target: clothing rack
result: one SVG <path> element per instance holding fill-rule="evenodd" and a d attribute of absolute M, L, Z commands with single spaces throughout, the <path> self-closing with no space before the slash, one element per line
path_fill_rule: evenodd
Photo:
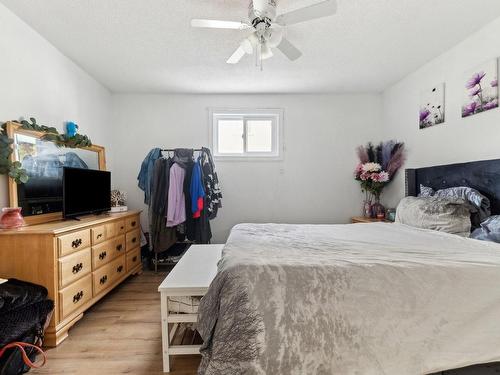
<path fill-rule="evenodd" d="M 156 273 L 158 270 L 158 266 L 173 266 L 180 260 L 180 256 L 171 257 L 167 256 L 166 259 L 160 259 L 158 256 L 158 252 L 155 252 L 155 257 L 153 260 L 154 268 Z M 204 152 L 204 148 L 185 148 L 194 152 Z M 180 148 L 171 149 L 173 148 L 164 148 L 166 149 L 161 149 L 161 152 L 174 152 Z M 190 245 L 195 243 L 194 241 L 184 240 L 186 241 L 176 242 L 179 244 L 186 244 Z"/>
<path fill-rule="evenodd" d="M 174 152 L 179 149 L 178 148 L 176 149 L 161 149 L 162 152 Z M 191 149 L 188 148 L 189 150 L 193 150 L 193 152 L 201 152 L 204 150 L 201 148 L 195 149 Z"/>
<path fill-rule="evenodd" d="M 212 235 L 209 221 L 216 217 L 222 196 L 218 183 L 218 179 L 210 149 L 204 146 L 195 148 L 166 148 L 157 147 L 151 150 L 143 161 L 139 175 L 139 186 L 145 193 L 145 201 L 151 198 L 147 193 L 147 187 L 153 175 L 151 167 L 158 160 L 171 159 L 173 153 L 172 164 L 178 163 L 184 169 L 188 168 L 186 164 L 192 156 L 193 163 L 201 163 L 202 170 L 196 174 L 205 173 L 207 177 L 202 183 L 208 200 L 204 201 L 204 214 L 187 220 L 184 234 L 184 239 L 179 238 L 171 245 L 167 244 L 175 240 L 171 232 L 167 233 L 162 230 L 166 217 L 166 213 L 155 212 L 152 216 L 155 228 L 150 227 L 150 247 L 154 252 L 153 263 L 156 272 L 159 265 L 175 265 L 182 255 L 182 245 L 186 249 L 193 243 L 209 243 Z M 165 253 L 171 246 L 178 244 L 177 251 L 172 254 Z M 197 177 L 196 183 L 200 184 L 200 177 Z M 186 215 L 192 215 L 191 208 Z M 155 201 L 164 206 L 165 202 Z M 160 233 L 165 237 L 162 238 L 156 235 Z M 185 207 L 191 207 L 191 201 Z M 162 172 L 157 172 L 164 174 L 164 169 L 160 168 Z M 169 188 L 162 185 L 161 189 Z M 187 185 L 180 188 L 185 190 Z M 161 177 L 159 181 L 163 181 L 164 177 Z M 181 190 L 177 189 L 176 194 Z"/>

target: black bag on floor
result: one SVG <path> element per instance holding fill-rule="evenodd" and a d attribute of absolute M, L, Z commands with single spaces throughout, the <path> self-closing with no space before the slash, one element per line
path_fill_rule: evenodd
<path fill-rule="evenodd" d="M 0 285 L 0 375 L 17 375 L 29 371 L 30 367 L 38 367 L 33 365 L 38 353 L 44 354 L 39 346 L 42 344 L 44 331 L 50 320 L 54 306 L 54 302 L 47 298 L 47 291 L 44 287 L 10 278 L 9 281 Z"/>

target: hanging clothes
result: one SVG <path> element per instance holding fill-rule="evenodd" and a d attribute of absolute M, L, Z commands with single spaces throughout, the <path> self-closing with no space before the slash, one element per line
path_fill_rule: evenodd
<path fill-rule="evenodd" d="M 212 236 L 211 229 L 207 213 L 206 205 L 204 200 L 203 204 L 203 208 L 200 212 L 200 216 L 195 218 L 189 215 L 186 220 L 186 235 L 188 239 L 195 242 L 195 243 L 204 244 L 210 243 Z M 191 193 L 190 190 L 192 183 L 193 176 L 197 176 L 194 170 L 196 164 L 193 162 L 188 166 L 185 186 L 185 190 L 187 198 L 186 201 L 186 206 L 187 212 L 194 212 L 194 200 L 190 198 Z M 203 181 L 203 172 L 200 167 L 201 177 L 201 181 Z M 201 157 L 204 154 L 202 150 Z M 190 170 L 192 174 L 188 174 Z"/>
<path fill-rule="evenodd" d="M 143 161 L 141 165 L 140 171 L 137 178 L 138 180 L 138 187 L 144 191 L 144 203 L 149 205 L 151 193 L 151 180 L 155 163 L 157 159 L 161 157 L 161 148 L 155 148 L 151 150 Z"/>
<path fill-rule="evenodd" d="M 206 194 L 205 204 L 208 211 L 208 219 L 211 220 L 215 219 L 217 217 L 218 209 L 222 207 L 222 195 L 221 190 L 219 184 L 218 176 L 215 170 L 215 165 L 213 161 L 210 149 L 203 147 L 202 150 L 202 162 L 201 160 L 202 168 L 204 190 Z"/>
<path fill-rule="evenodd" d="M 204 209 L 204 201 L 205 193 L 203 185 L 202 177 L 201 164 L 200 166 L 201 155 L 195 164 L 194 163 L 192 174 L 190 186 L 191 206 L 191 212 L 194 218 L 200 218 L 202 210 Z"/>
<path fill-rule="evenodd" d="M 186 209 L 184 189 L 184 183 L 186 174 L 186 170 L 180 166 L 176 161 L 170 169 L 170 177 L 168 193 L 167 221 L 166 226 L 173 227 L 186 221 Z"/>
<path fill-rule="evenodd" d="M 150 234 L 150 243 L 153 250 L 158 253 L 168 249 L 177 242 L 177 238 L 176 229 L 172 227 L 167 227 L 167 219 L 166 219 L 170 173 L 170 168 L 173 163 L 172 159 L 161 158 L 155 161 L 153 172 L 151 195 L 149 210 Z"/>
<path fill-rule="evenodd" d="M 185 201 L 186 211 L 188 213 L 186 217 L 185 228 L 185 232 L 187 239 L 191 241 L 195 241 L 195 228 L 196 224 L 195 219 L 192 214 L 192 205 L 190 192 L 192 176 L 194 164 L 193 157 L 185 166 L 186 172 L 186 176 L 184 184 Z"/>
<path fill-rule="evenodd" d="M 182 168 L 186 169 L 192 166 L 193 161 L 194 153 L 193 149 L 185 149 L 181 148 L 179 149 L 175 149 L 173 158 L 175 163 L 179 164 Z"/>
<path fill-rule="evenodd" d="M 170 249 L 177 242 L 186 239 L 201 244 L 210 243 L 212 236 L 210 220 L 216 217 L 221 204 L 222 195 L 220 191 L 218 178 L 209 148 L 202 148 L 195 163 L 194 149 L 175 149 L 173 157 L 163 158 L 159 148 L 154 148 L 144 160 L 138 177 L 139 185 L 145 193 L 145 199 L 148 203 L 149 210 L 150 232 L 151 246 L 155 252 L 160 252 Z"/>

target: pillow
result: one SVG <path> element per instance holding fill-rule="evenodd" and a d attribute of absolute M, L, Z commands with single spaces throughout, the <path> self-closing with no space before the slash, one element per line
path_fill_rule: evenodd
<path fill-rule="evenodd" d="M 500 232 L 488 232 L 485 228 L 481 227 L 473 231 L 470 237 L 474 239 L 493 242 L 500 243 Z"/>
<path fill-rule="evenodd" d="M 481 222 L 481 227 L 474 230 L 470 237 L 475 239 L 494 242 L 500 243 L 500 215 L 496 215 L 490 217 L 482 223 Z"/>
<path fill-rule="evenodd" d="M 475 189 L 468 187 L 450 187 L 452 188 L 442 189 L 435 192 L 434 196 L 442 197 L 459 198 L 466 200 L 471 205 L 475 208 L 471 212 L 471 220 L 473 228 L 478 228 L 483 221 L 487 219 L 491 215 L 490 206 L 490 202 L 488 198 L 483 195 Z"/>
<path fill-rule="evenodd" d="M 471 213 L 471 218 L 472 228 L 478 228 L 482 222 L 488 218 L 491 214 L 489 199 L 475 189 L 468 187 L 454 187 L 443 189 L 436 191 L 430 187 L 425 186 L 421 184 L 419 197 L 426 197 L 435 196 L 461 198 L 464 199 L 472 206 Z"/>
<path fill-rule="evenodd" d="M 469 209 L 464 199 L 457 198 L 439 197 L 406 197 L 401 200 L 397 208 L 396 215 L 396 222 L 419 228 L 441 231 L 466 237 L 470 236 L 471 225 Z"/>
<path fill-rule="evenodd" d="M 500 215 L 493 215 L 495 216 L 491 216 L 487 219 L 481 223 L 481 227 L 487 232 L 500 233 Z"/>
<path fill-rule="evenodd" d="M 435 191 L 430 187 L 425 186 L 421 184 L 420 185 L 420 192 L 419 197 L 429 197 L 434 195 Z"/>

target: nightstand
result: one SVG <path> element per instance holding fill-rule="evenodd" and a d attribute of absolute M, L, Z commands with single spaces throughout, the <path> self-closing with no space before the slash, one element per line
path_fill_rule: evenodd
<path fill-rule="evenodd" d="M 384 219 L 370 218 L 368 217 L 358 216 L 356 217 L 352 217 L 351 219 L 351 223 L 370 223 L 381 222 L 392 223 L 391 221 Z"/>

